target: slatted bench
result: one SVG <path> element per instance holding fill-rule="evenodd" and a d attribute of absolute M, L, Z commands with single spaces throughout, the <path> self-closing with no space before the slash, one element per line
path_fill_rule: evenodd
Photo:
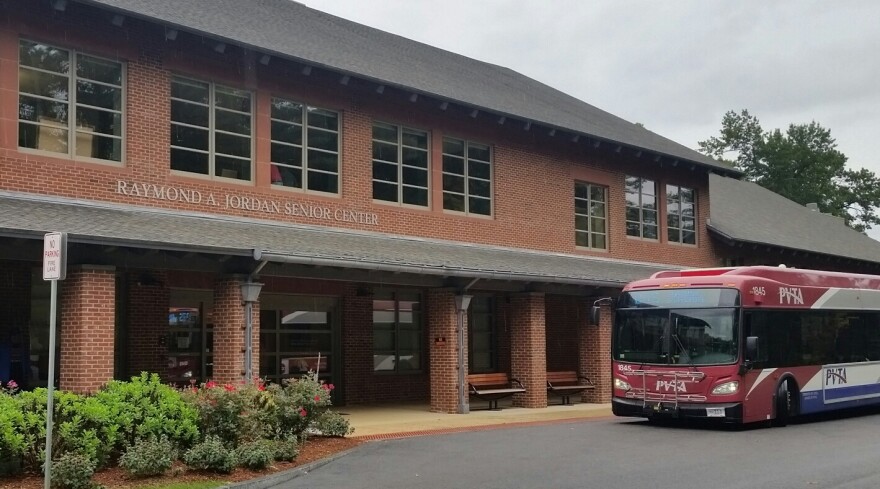
<path fill-rule="evenodd" d="M 511 396 L 517 393 L 522 393 L 526 391 L 523 385 L 519 380 L 509 378 L 508 373 L 488 373 L 484 374 L 474 374 L 468 375 L 468 383 L 470 395 L 488 401 L 490 410 L 499 410 L 498 405 L 498 400 Z"/>
<path fill-rule="evenodd" d="M 559 395 L 562 399 L 562 405 L 571 405 L 570 396 L 581 393 L 586 390 L 594 389 L 595 385 L 587 378 L 579 375 L 574 371 L 560 371 L 558 372 L 547 372 L 547 384 L 548 396 L 553 395 Z"/>

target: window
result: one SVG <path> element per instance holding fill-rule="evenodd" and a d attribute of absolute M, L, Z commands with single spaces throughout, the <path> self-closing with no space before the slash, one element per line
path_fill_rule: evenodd
<path fill-rule="evenodd" d="M 668 242 L 696 245 L 695 219 L 695 191 L 689 188 L 672 185 L 667 185 L 667 226 Z"/>
<path fill-rule="evenodd" d="M 215 84 L 175 77 L 171 84 L 171 145 L 170 154 L 172 170 L 247 181 L 252 180 L 252 94 L 247 91 L 224 87 Z"/>
<path fill-rule="evenodd" d="M 423 330 L 420 294 L 416 292 L 400 291 L 375 291 L 373 303 L 373 332 L 374 372 L 394 372 L 401 373 L 422 371 Z"/>
<path fill-rule="evenodd" d="M 605 187 L 587 183 L 575 182 L 575 230 L 576 246 L 597 249 L 607 249 L 607 236 L 606 191 Z"/>
<path fill-rule="evenodd" d="M 332 193 L 339 193 L 339 118 L 336 112 L 312 107 L 296 102 L 280 98 L 273 98 L 271 109 L 271 184 L 276 185 L 313 191 Z"/>
<path fill-rule="evenodd" d="M 626 235 L 654 240 L 658 239 L 658 225 L 655 183 L 653 180 L 627 176 L 625 182 L 626 212 Z"/>
<path fill-rule="evenodd" d="M 167 381 L 186 386 L 191 382 L 202 382 L 213 377 L 213 352 L 212 295 L 211 291 L 201 290 L 171 289 L 169 299 L 167 343 Z"/>
<path fill-rule="evenodd" d="M 123 68 L 121 63 L 94 57 L 22 39 L 19 45 L 19 146 L 71 156 L 118 162 L 122 161 L 123 97 Z"/>
<path fill-rule="evenodd" d="M 491 193 L 492 182 L 491 153 L 489 146 L 450 138 L 444 138 L 443 145 L 443 209 L 473 214 L 490 216 L 492 212 Z"/>
<path fill-rule="evenodd" d="M 485 373 L 496 372 L 498 368 L 498 334 L 494 311 L 494 302 L 492 297 L 484 296 L 474 296 L 469 309 L 468 328 L 470 341 L 468 346 L 469 358 L 468 372 L 473 373 Z"/>
<path fill-rule="evenodd" d="M 420 206 L 428 206 L 428 160 L 428 136 L 427 132 L 376 122 L 373 127 L 373 199 Z"/>

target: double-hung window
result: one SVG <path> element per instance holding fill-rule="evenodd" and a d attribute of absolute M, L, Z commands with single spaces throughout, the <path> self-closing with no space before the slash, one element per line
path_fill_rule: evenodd
<path fill-rule="evenodd" d="M 373 126 L 373 198 L 377 200 L 427 207 L 429 191 L 429 169 L 428 132 L 377 122 Z"/>
<path fill-rule="evenodd" d="M 469 214 L 490 216 L 492 212 L 492 158 L 490 146 L 453 138 L 443 138 L 443 209 L 448 210 L 462 212 Z"/>
<path fill-rule="evenodd" d="M 170 148 L 171 170 L 246 181 L 252 181 L 252 128 L 253 98 L 251 92 L 174 76 L 171 83 L 171 141 Z"/>
<path fill-rule="evenodd" d="M 696 220 L 695 199 L 695 190 L 693 189 L 674 185 L 667 185 L 666 190 L 667 204 L 666 202 L 667 224 L 667 237 L 669 242 L 675 243 L 696 245 L 696 231 L 695 224 Z"/>
<path fill-rule="evenodd" d="M 305 105 L 298 102 L 276 97 L 272 99 L 271 112 L 271 183 L 275 185 L 312 191 L 331 193 L 339 193 L 339 113 Z"/>
<path fill-rule="evenodd" d="M 605 187 L 583 182 L 575 182 L 575 230 L 576 246 L 603 250 L 607 250 L 607 193 Z"/>
<path fill-rule="evenodd" d="M 413 291 L 393 291 L 381 290 L 375 292 L 373 303 L 373 332 L 374 372 L 395 372 L 399 373 L 416 372 L 422 370 L 423 334 L 423 325 L 420 293 Z"/>
<path fill-rule="evenodd" d="M 19 88 L 18 143 L 19 147 L 63 154 L 70 156 L 116 162 L 121 162 L 123 153 L 123 67 L 121 63 L 26 40 L 19 40 Z"/>
<path fill-rule="evenodd" d="M 655 181 L 644 178 L 627 176 L 625 180 L 626 214 L 626 234 L 630 236 L 654 240 L 658 239 L 658 225 L 656 187 Z"/>

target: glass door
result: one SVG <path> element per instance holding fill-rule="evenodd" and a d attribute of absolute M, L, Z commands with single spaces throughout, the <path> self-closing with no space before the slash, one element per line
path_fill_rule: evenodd
<path fill-rule="evenodd" d="M 340 380 L 339 351 L 339 302 L 337 298 L 325 297 L 291 296 L 265 294 L 261 297 L 260 326 L 260 376 L 269 381 L 279 382 L 283 379 L 301 377 L 307 374 L 317 374 L 319 379 L 327 383 L 338 384 Z"/>

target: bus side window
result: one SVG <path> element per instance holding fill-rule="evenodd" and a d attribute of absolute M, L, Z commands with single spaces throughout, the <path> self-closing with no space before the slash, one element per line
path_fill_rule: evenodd
<path fill-rule="evenodd" d="M 758 356 L 754 361 L 756 368 L 763 368 L 769 359 L 768 344 L 770 333 L 769 328 L 767 328 L 766 313 L 760 312 L 747 312 L 744 316 L 744 329 L 745 333 L 744 337 L 753 336 L 758 336 Z"/>

